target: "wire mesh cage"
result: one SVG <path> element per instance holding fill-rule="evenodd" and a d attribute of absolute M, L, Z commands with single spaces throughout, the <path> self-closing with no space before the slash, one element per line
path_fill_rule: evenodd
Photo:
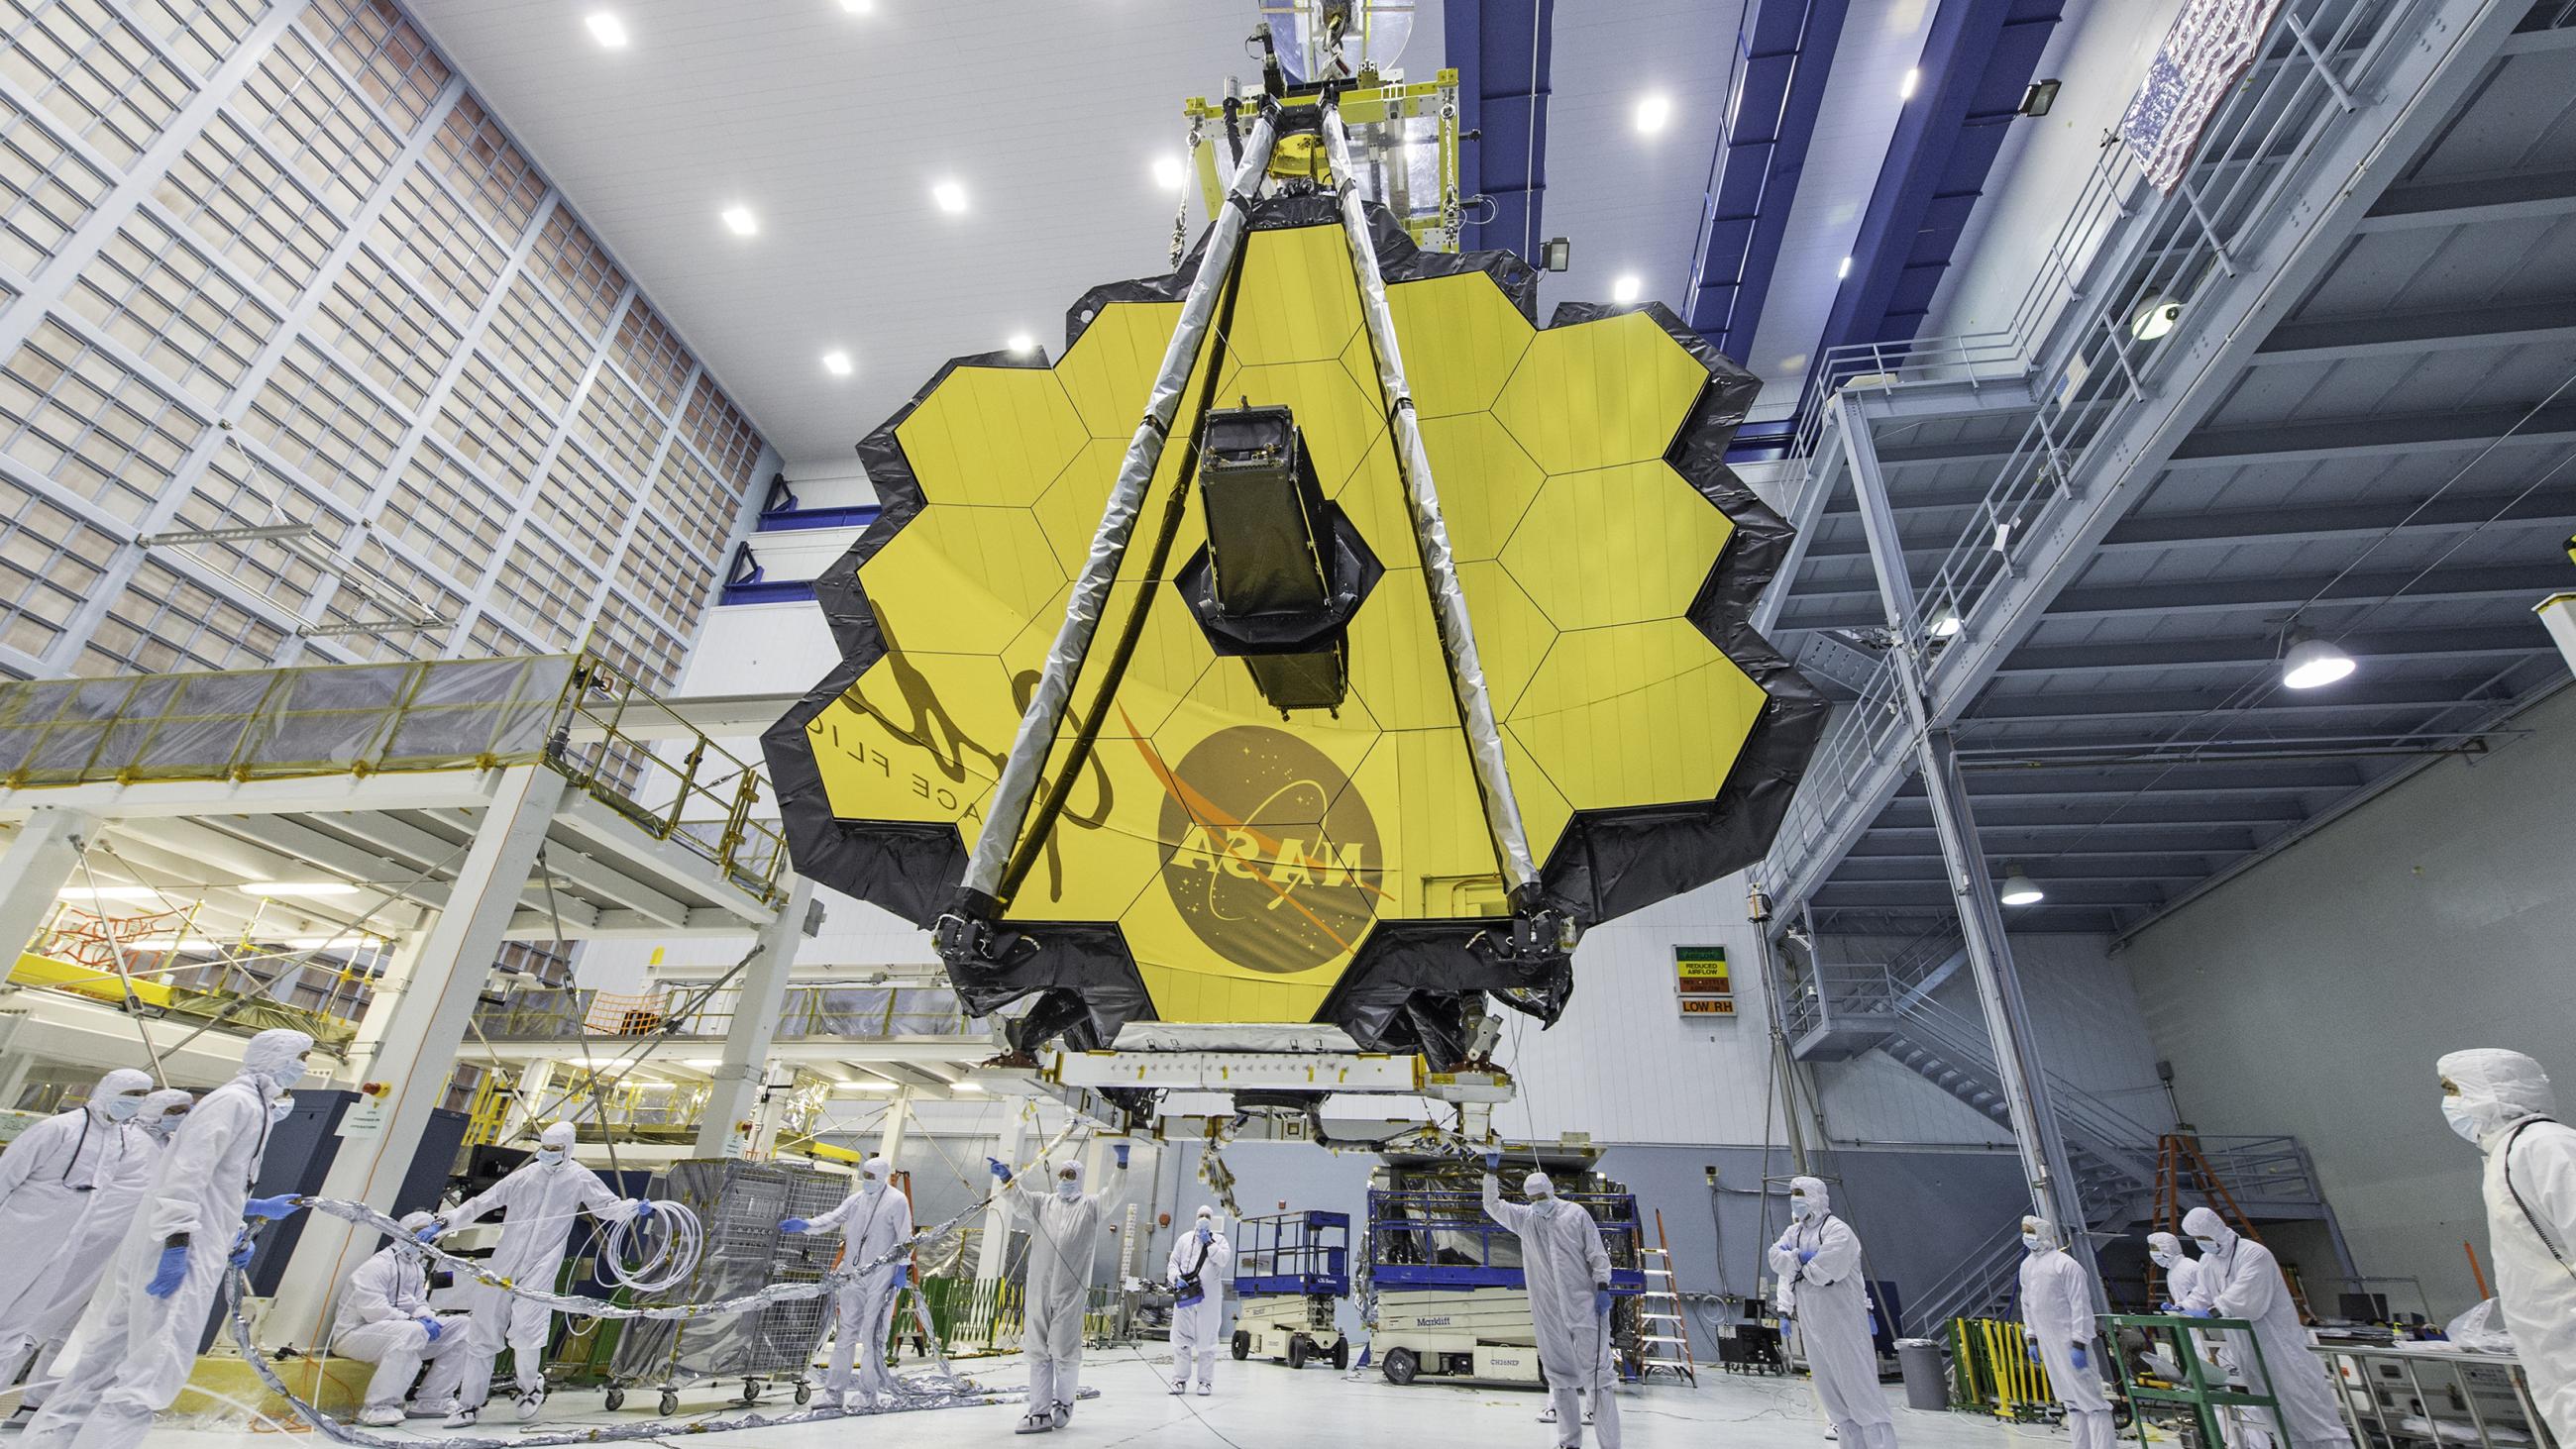
<path fill-rule="evenodd" d="M 832 1267 L 840 1249 L 838 1234 L 787 1235 L 777 1225 L 787 1217 L 819 1218 L 840 1202 L 850 1188 L 847 1180 L 815 1169 L 772 1163 L 711 1160 L 676 1163 L 657 1179 L 655 1195 L 683 1204 L 698 1215 L 704 1228 L 704 1247 L 694 1273 L 665 1292 L 638 1297 L 642 1303 L 702 1302 L 756 1291 L 773 1283 L 818 1282 Z M 801 1376 L 816 1354 L 832 1310 L 829 1295 L 775 1302 L 758 1309 L 703 1319 L 630 1321 L 610 1363 L 613 1383 L 651 1383 L 668 1393 L 686 1385 L 740 1377 L 755 1394 L 758 1379 Z"/>

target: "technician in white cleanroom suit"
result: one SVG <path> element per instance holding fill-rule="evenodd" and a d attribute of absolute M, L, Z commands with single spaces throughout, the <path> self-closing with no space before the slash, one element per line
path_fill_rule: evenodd
<path fill-rule="evenodd" d="M 30 1295 L 44 1300 L 30 1320 L 35 1349 L 29 1388 L 21 1403 L 39 1406 L 52 1386 L 52 1362 L 76 1325 L 150 1188 L 161 1155 L 194 1096 L 185 1090 L 167 1089 L 145 1094 L 130 1123 L 147 1144 L 126 1169 L 101 1177 L 65 1250 L 55 1256 L 53 1269 Z M 0 1362 L 0 1384 L 9 1378 L 5 1362 Z"/>
<path fill-rule="evenodd" d="M 1028 1228 L 1022 1345 L 1029 1372 L 1027 1411 L 1014 1432 L 1025 1434 L 1045 1432 L 1068 1424 L 1078 1392 L 1085 1306 L 1102 1216 L 1100 1196 L 1082 1193 L 1080 1164 L 1069 1162 L 1052 1173 L 1053 1191 L 1032 1187 L 998 1160 L 988 1158 L 988 1165 L 1001 1182 L 1014 1219 Z"/>
<path fill-rule="evenodd" d="M 2203 1253 L 2191 1302 L 2181 1305 L 2189 1313 L 2247 1320 L 2255 1326 L 2251 1335 L 2230 1330 L 2225 1336 L 2235 1371 L 2258 1393 L 2267 1391 L 2260 1382 L 2267 1367 L 2292 1446 L 2349 1446 L 2351 1442 L 2325 1365 L 2315 1356 L 2276 1258 L 2264 1245 L 2241 1237 L 2208 1207 L 2196 1207 L 2186 1214 L 2183 1227 Z M 2264 1426 L 2271 1426 L 2270 1416 L 2255 1410 Z M 2260 1367 L 2253 1350 L 2260 1345 Z"/>
<path fill-rule="evenodd" d="M 2199 1263 L 2184 1254 L 2181 1241 L 2175 1234 L 2155 1231 L 2147 1236 L 2148 1257 L 2164 1274 L 2164 1291 L 2160 1311 L 2170 1311 L 2189 1300 L 2198 1280 Z"/>
<path fill-rule="evenodd" d="M 1530 1171 L 1523 1184 L 1527 1205 L 1502 1200 L 1497 1173 L 1503 1154 L 1488 1150 L 1481 1196 L 1485 1213 L 1517 1235 L 1541 1366 L 1547 1377 L 1560 1447 L 1580 1445 L 1583 1420 L 1578 1391 L 1588 1396 L 1594 1412 L 1596 1439 L 1602 1449 L 1618 1449 L 1621 1439 L 1610 1338 L 1610 1262 L 1598 1223 L 1582 1207 L 1555 1198 L 1553 1182 L 1541 1171 Z"/>
<path fill-rule="evenodd" d="M 198 1100 L 161 1157 L 150 1189 L 82 1325 L 83 1351 L 21 1440 L 30 1449 L 130 1449 L 147 1435 L 155 1414 L 175 1400 L 196 1361 L 198 1342 L 246 1214 L 276 1219 L 296 1210 L 292 1198 L 248 1199 L 272 1128 L 293 1106 L 287 1090 L 303 1075 L 313 1038 L 299 1030 L 273 1029 L 257 1033 L 246 1045 L 240 1074 Z"/>
<path fill-rule="evenodd" d="M 2036 1216 L 2024 1216 L 2020 1229 L 2026 1253 L 2019 1274 L 2022 1315 L 2032 1354 L 2040 1362 L 2066 1414 L 2074 1449 L 2111 1449 L 2117 1438 L 2100 1368 L 2092 1284 L 2083 1267 L 2059 1245 L 2054 1225 Z"/>
<path fill-rule="evenodd" d="M 440 1215 L 428 1231 L 428 1241 L 498 1210 L 507 1213 L 499 1240 L 484 1268 L 518 1285 L 549 1292 L 554 1291 L 570 1231 L 583 1208 L 607 1224 L 652 1215 L 649 1202 L 617 1198 L 595 1172 L 573 1161 L 574 1124 L 559 1121 L 542 1130 L 536 1155 L 476 1197 Z M 513 1350 L 519 1417 L 533 1420 L 544 1398 L 543 1356 L 553 1315 L 547 1306 L 490 1285 L 477 1284 L 467 1333 L 462 1378 L 446 1428 L 474 1425 L 488 1396 L 497 1355 L 505 1343 Z"/>
<path fill-rule="evenodd" d="M 910 1260 L 898 1258 L 845 1282 L 833 1295 L 838 1322 L 824 1388 L 847 1410 L 892 1404 L 897 1386 L 885 1363 L 891 1316 L 900 1290 L 909 1280 Z M 829 1212 L 813 1220 L 790 1218 L 779 1223 L 782 1233 L 803 1234 L 842 1229 L 844 1247 L 841 1268 L 873 1262 L 911 1240 L 914 1228 L 910 1200 L 889 1187 L 890 1165 L 883 1156 L 871 1156 L 862 1164 L 859 1188 Z M 854 1348 L 860 1365 L 854 1379 L 852 1369 Z"/>
<path fill-rule="evenodd" d="M 385 1428 L 404 1422 L 404 1402 L 425 1359 L 436 1364 L 420 1395 L 420 1403 L 437 1406 L 451 1400 L 464 1364 L 467 1316 L 437 1313 L 429 1306 L 427 1260 L 415 1236 L 436 1223 L 432 1214 L 417 1211 L 401 1219 L 402 1234 L 362 1263 L 340 1293 L 328 1347 L 333 1354 L 377 1365 L 366 1392 L 359 1424 Z M 414 1412 L 425 1418 L 439 1411 L 424 1408 Z"/>
<path fill-rule="evenodd" d="M 0 1261 L 0 1384 L 14 1382 L 29 1353 L 42 1341 L 41 1322 L 54 1305 L 62 1274 L 74 1246 L 101 1252 L 114 1244 L 93 1242 L 99 1196 L 130 1205 L 148 1177 L 153 1158 L 149 1137 L 133 1123 L 154 1082 L 148 1074 L 131 1068 L 106 1072 L 82 1107 L 52 1116 L 26 1129 L 0 1153 Z"/>
<path fill-rule="evenodd" d="M 1792 1179 L 1790 1227 L 1770 1250 L 1769 1263 L 1778 1281 L 1778 1310 L 1793 1322 L 1816 1389 L 1843 1449 L 1894 1449 L 1893 1417 L 1880 1390 L 1859 1241 L 1848 1225 L 1831 1214 L 1827 1186 L 1817 1178 L 1802 1176 Z"/>
<path fill-rule="evenodd" d="M 1233 1257 L 1230 1242 L 1216 1230 L 1212 1206 L 1199 1206 L 1192 1230 L 1176 1241 L 1167 1263 L 1167 1280 L 1177 1292 L 1170 1335 L 1174 1364 L 1170 1393 L 1179 1395 L 1188 1387 L 1194 1353 L 1199 1395 L 1212 1394 L 1214 1371 L 1224 1324 L 1223 1300 Z"/>
<path fill-rule="evenodd" d="M 2499 1048 L 2449 1053 L 2439 1059 L 2444 1114 L 2458 1134 L 2476 1144 L 2485 1157 L 2483 1186 L 2500 1309 L 2538 1407 L 2560 1445 L 2576 1445 L 2576 1131 L 2554 1119 L 2555 1093 L 2537 1061 Z"/>

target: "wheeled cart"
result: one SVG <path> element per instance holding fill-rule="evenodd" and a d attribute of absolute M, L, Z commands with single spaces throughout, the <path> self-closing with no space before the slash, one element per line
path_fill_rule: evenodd
<path fill-rule="evenodd" d="M 1309 1211 L 1249 1218 L 1239 1222 L 1233 1282 L 1238 1301 L 1231 1350 L 1237 1360 L 1263 1356 L 1299 1369 L 1314 1360 L 1329 1360 L 1337 1370 L 1348 1366 L 1350 1349 L 1336 1322 L 1336 1303 L 1350 1294 L 1348 1214 Z"/>

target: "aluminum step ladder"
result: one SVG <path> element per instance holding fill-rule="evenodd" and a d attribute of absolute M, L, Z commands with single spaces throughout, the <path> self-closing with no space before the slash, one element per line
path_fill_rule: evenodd
<path fill-rule="evenodd" d="M 1696 1376 L 1687 1321 L 1682 1309 L 1659 1209 L 1655 1211 L 1658 1245 L 1640 1250 L 1645 1286 L 1638 1303 L 1639 1335 L 1638 1381 L 1642 1384 L 1660 1370 L 1696 1387 Z"/>

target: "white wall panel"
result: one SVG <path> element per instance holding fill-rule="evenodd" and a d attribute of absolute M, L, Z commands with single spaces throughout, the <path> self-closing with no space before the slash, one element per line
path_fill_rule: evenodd
<path fill-rule="evenodd" d="M 2422 1277 L 2438 1317 L 2466 1308 L 2475 1295 L 2461 1242 L 2487 1249 L 2477 1153 L 2450 1132 L 2439 1112 L 2433 1061 L 2449 1049 L 2493 1045 L 2532 1054 L 2576 1099 L 2576 973 L 2569 970 L 2569 943 L 2576 940 L 2576 792 L 2576 692 L 2564 691 L 2513 721 L 2491 756 L 2445 759 L 2142 932 L 2123 954 L 2158 1049 L 2175 1064 L 2184 1113 L 2211 1133 L 2295 1132 L 2309 1148 L 2363 1274 Z"/>

